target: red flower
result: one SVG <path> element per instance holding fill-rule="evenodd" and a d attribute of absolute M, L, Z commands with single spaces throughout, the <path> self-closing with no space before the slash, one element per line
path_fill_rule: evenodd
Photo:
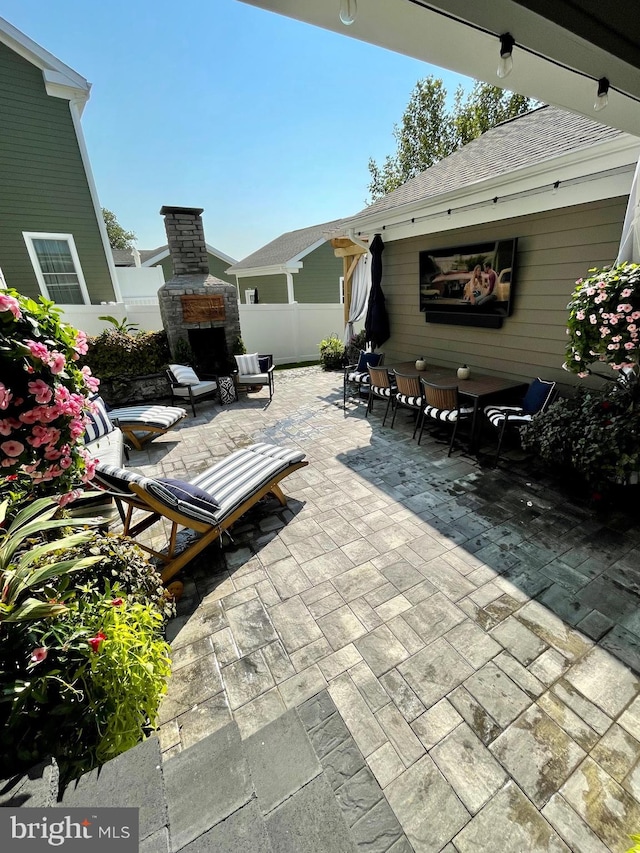
<path fill-rule="evenodd" d="M 111 605 L 115 607 L 120 606 L 124 603 L 124 599 L 120 597 L 119 597 L 117 598 L 116 598 L 111 601 Z"/>
<path fill-rule="evenodd" d="M 95 637 L 89 638 L 88 642 L 94 652 L 98 652 L 101 644 L 106 638 L 106 634 L 105 636 L 100 630 Z"/>
<path fill-rule="evenodd" d="M 37 664 L 45 660 L 48 654 L 48 650 L 44 647 L 33 648 L 30 659 L 31 663 Z"/>
<path fill-rule="evenodd" d="M 598 492 L 594 492 L 591 497 L 593 502 L 597 502 L 601 500 L 602 500 L 602 494 Z"/>
<path fill-rule="evenodd" d="M 14 481 L 18 479 L 18 478 L 17 474 L 9 474 L 6 479 L 9 481 Z"/>
<path fill-rule="evenodd" d="M 601 408 L 604 410 L 608 410 L 611 406 L 611 402 L 606 400 L 601 403 Z"/>

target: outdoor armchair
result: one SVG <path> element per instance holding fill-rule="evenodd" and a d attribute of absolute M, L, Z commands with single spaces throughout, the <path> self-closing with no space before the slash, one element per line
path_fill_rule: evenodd
<path fill-rule="evenodd" d="M 367 352 L 361 349 L 358 362 L 351 364 L 345 366 L 343 373 L 343 408 L 346 408 L 347 397 L 354 393 L 359 396 L 361 391 L 368 388 L 370 381 L 368 366 L 381 367 L 384 363 L 384 353 Z"/>
<path fill-rule="evenodd" d="M 422 411 L 423 399 L 420 381 L 418 375 L 404 374 L 394 371 L 397 388 L 395 394 L 395 403 L 393 416 L 391 424 L 391 428 L 393 428 L 398 408 L 407 408 L 415 412 L 416 419 L 412 438 L 414 438 L 420 421 L 420 415 Z"/>
<path fill-rule="evenodd" d="M 458 390 L 456 385 L 442 386 L 428 382 L 422 378 L 420 380 L 423 391 L 424 401 L 418 444 L 420 444 L 425 423 L 428 419 L 441 423 L 449 424 L 453 426 L 449 445 L 448 456 L 451 455 L 459 423 L 472 417 L 473 413 L 473 406 L 461 406 Z"/>
<path fill-rule="evenodd" d="M 395 383 L 390 374 L 388 369 L 384 367 L 373 367 L 369 366 L 368 370 L 370 377 L 368 402 L 366 412 L 366 417 L 373 408 L 373 402 L 375 398 L 386 400 L 387 404 L 383 420 L 383 427 L 385 424 L 387 415 L 389 410 L 389 406 L 393 404 L 394 397 Z"/>
<path fill-rule="evenodd" d="M 234 379 L 237 387 L 248 389 L 253 386 L 268 386 L 270 400 L 272 399 L 274 390 L 274 373 L 273 354 L 254 354 L 238 355 L 234 356 L 237 366 L 237 370 L 234 374 Z"/>
<path fill-rule="evenodd" d="M 188 399 L 191 405 L 193 416 L 196 417 L 195 402 L 217 394 L 218 386 L 216 380 L 209 380 L 201 381 L 193 369 L 188 366 L 176 364 L 170 364 L 166 373 L 170 385 L 172 406 L 175 398 Z"/>

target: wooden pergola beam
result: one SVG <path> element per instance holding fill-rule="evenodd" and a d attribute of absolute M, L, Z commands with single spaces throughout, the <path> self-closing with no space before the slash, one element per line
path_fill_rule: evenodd
<path fill-rule="evenodd" d="M 348 238 L 334 238 L 330 240 L 334 250 L 334 255 L 343 259 L 344 314 L 345 326 L 349 319 L 352 290 L 352 280 L 354 271 L 361 256 L 367 252 L 366 248 L 354 242 Z"/>

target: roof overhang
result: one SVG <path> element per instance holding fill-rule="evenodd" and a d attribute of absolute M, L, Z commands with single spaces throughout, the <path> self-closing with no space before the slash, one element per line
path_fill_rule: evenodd
<path fill-rule="evenodd" d="M 476 3 L 462 0 L 359 0 L 356 21 L 347 28 L 339 21 L 339 0 L 241 0 L 247 3 L 413 57 L 424 61 L 540 100 L 595 119 L 609 126 L 640 136 L 640 40 L 634 37 L 638 27 L 637 4 L 634 0 L 618 0 L 615 6 L 583 0 L 578 4 L 569 0 L 495 0 Z M 517 42 L 513 54 L 513 72 L 502 81 L 496 74 L 499 56 L 499 34 L 510 32 Z M 605 110 L 594 112 L 598 78 L 610 80 L 609 103 Z"/>
<path fill-rule="evenodd" d="M 289 262 L 285 264 L 279 264 L 267 266 L 242 268 L 226 270 L 227 273 L 235 275 L 239 278 L 248 277 L 276 275 L 284 275 L 297 273 L 303 266 L 302 262 L 294 263 Z"/>
<path fill-rule="evenodd" d="M 477 224 L 480 216 L 482 222 L 492 222 L 627 195 L 629 191 L 640 152 L 640 139 L 625 135 L 597 146 L 572 152 L 549 161 L 471 184 L 448 193 L 399 206 L 390 210 L 361 215 L 345 222 L 342 233 L 346 236 L 350 233 L 369 238 L 380 232 L 386 242 L 459 228 Z"/>
<path fill-rule="evenodd" d="M 0 17 L 0 42 L 41 70 L 46 90 L 48 95 L 75 102 L 81 113 L 90 95 L 91 84 L 84 78 L 24 34 L 4 19 Z"/>

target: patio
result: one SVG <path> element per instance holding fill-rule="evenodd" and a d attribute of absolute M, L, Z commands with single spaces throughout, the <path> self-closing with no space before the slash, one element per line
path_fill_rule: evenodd
<path fill-rule="evenodd" d="M 335 841 L 341 832 L 327 829 L 321 846 L 277 833 L 283 808 L 313 809 L 320 781 L 335 797 L 334 809 L 353 850 L 381 851 L 625 851 L 630 845 L 628 834 L 640 831 L 640 629 L 637 549 L 640 532 L 623 512 L 601 518 L 573 503 L 550 483 L 526 478 L 521 468 L 484 470 L 460 449 L 447 458 L 445 445 L 426 434 L 420 447 L 412 440 L 413 422 L 400 411 L 394 430 L 382 429 L 380 408 L 365 420 L 364 405 L 342 408 L 342 376 L 312 367 L 279 372 L 271 405 L 265 391 L 226 408 L 208 402 L 170 434 L 131 454 L 130 465 L 152 475 L 188 477 L 237 448 L 260 440 L 303 449 L 310 463 L 282 484 L 291 501 L 285 510 L 274 501 L 257 506 L 232 531 L 234 543 L 214 544 L 183 573 L 186 590 L 168 630 L 174 653 L 174 672 L 161 711 L 160 744 L 165 762 L 234 721 L 246 746 L 286 723 L 291 765 L 300 762 L 302 771 L 282 770 L 280 793 L 260 796 L 261 779 L 253 776 L 272 850 L 346 850 Z M 224 775 L 224 767 L 212 765 L 212 776 Z"/>

